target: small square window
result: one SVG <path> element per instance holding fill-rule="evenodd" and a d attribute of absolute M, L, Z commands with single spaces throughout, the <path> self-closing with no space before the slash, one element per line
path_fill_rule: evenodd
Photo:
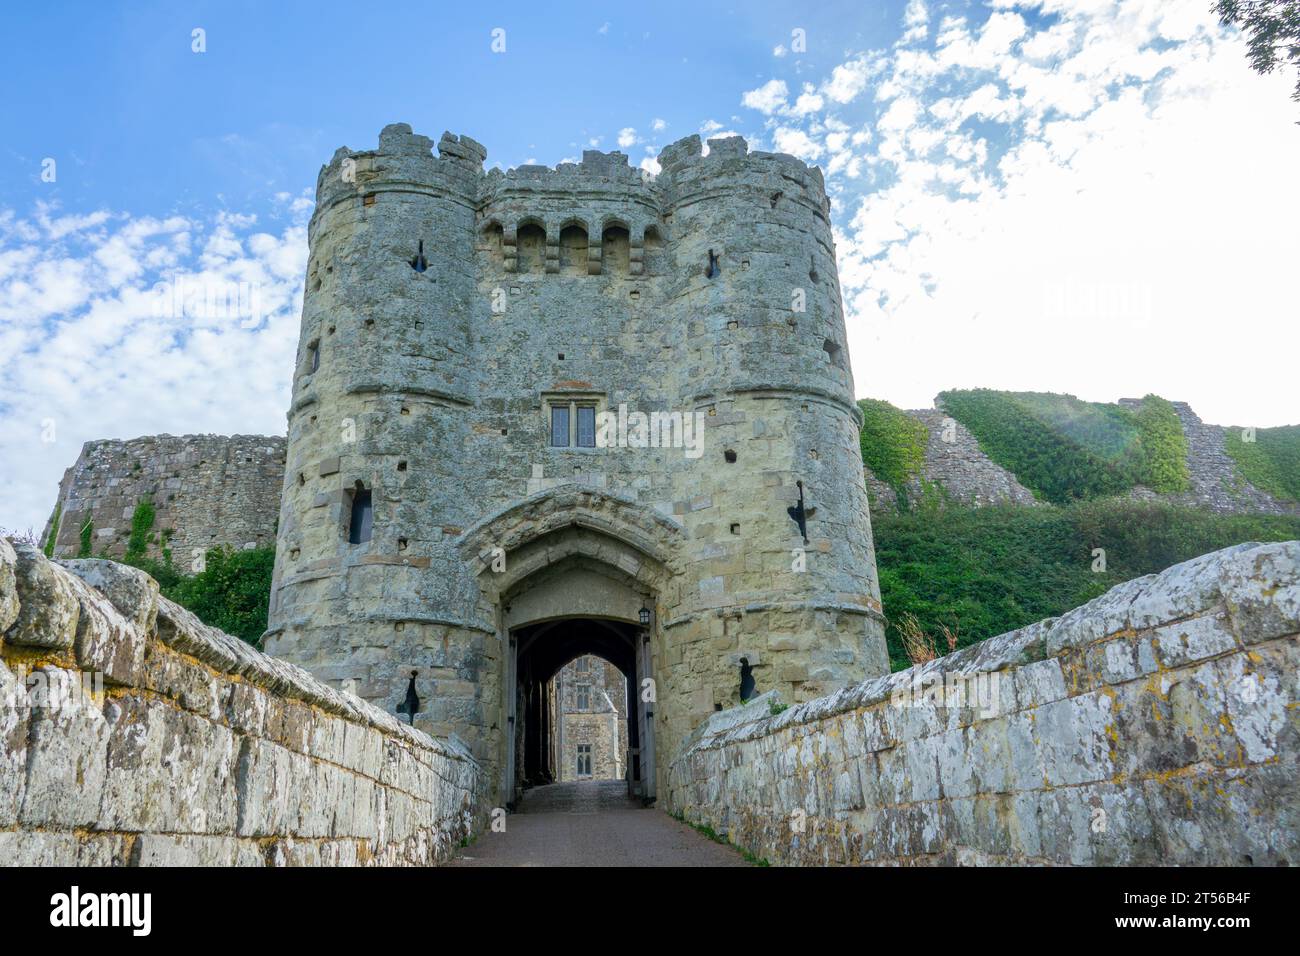
<path fill-rule="evenodd" d="M 547 417 L 547 444 L 551 447 L 593 449 L 597 447 L 597 423 L 598 413 L 603 403 L 603 397 L 587 394 L 572 394 L 552 393 L 543 395 L 544 413 Z"/>

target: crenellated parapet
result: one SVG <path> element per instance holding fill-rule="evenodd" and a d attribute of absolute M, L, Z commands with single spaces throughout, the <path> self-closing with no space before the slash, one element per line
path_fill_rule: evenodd
<path fill-rule="evenodd" d="M 359 204 L 364 211 L 376 206 L 385 192 L 418 195 L 464 204 L 474 209 L 478 250 L 491 253 L 503 273 L 536 271 L 546 274 L 616 274 L 603 261 L 612 256 L 626 265 L 621 274 L 636 276 L 646 274 L 645 258 L 673 238 L 669 222 L 677 209 L 703 202 L 738 211 L 755 202 L 774 208 L 782 200 L 828 228 L 821 247 L 833 257 L 829 241 L 829 204 L 821 172 L 790 155 L 749 150 L 746 141 L 738 136 L 710 140 L 707 155 L 697 134 L 665 147 L 660 156 L 661 175 L 630 166 L 624 153 L 584 150 L 582 162 L 483 170 L 487 149 L 469 137 L 445 133 L 437 143 L 399 123 L 383 129 L 377 150 L 356 151 L 341 147 L 317 178 L 317 210 L 311 230 L 340 203 Z M 570 254 L 581 244 L 586 264 Z"/>
<path fill-rule="evenodd" d="M 617 274 L 616 263 L 624 275 L 644 275 L 644 246 L 662 242 L 665 234 L 661 192 L 651 175 L 630 167 L 625 154 L 584 151 L 582 163 L 563 163 L 554 168 L 532 165 L 517 167 L 504 173 L 494 169 L 484 177 L 477 221 L 486 248 L 500 247 L 499 265 L 506 274 L 533 271 L 592 275 Z"/>

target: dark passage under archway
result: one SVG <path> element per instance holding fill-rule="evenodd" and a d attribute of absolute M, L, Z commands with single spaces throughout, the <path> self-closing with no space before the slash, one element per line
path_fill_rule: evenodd
<path fill-rule="evenodd" d="M 644 795 L 654 792 L 643 785 L 646 760 L 641 756 L 645 713 L 639 707 L 638 641 L 643 640 L 643 631 L 627 622 L 594 618 L 565 618 L 529 624 L 511 632 L 515 651 L 516 710 L 520 726 L 514 727 L 516 788 L 542 785 L 560 779 L 555 744 L 555 718 L 550 697 L 550 683 L 566 665 L 585 654 L 604 659 L 618 668 L 627 681 L 626 710 L 628 747 L 626 775 L 632 795 Z"/>

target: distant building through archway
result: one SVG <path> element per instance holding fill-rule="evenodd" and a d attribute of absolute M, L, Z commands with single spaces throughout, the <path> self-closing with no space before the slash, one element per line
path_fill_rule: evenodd
<path fill-rule="evenodd" d="M 557 781 L 626 779 L 628 742 L 627 678 L 615 665 L 600 657 L 588 654 L 580 656 L 562 668 L 550 683 L 549 696 L 553 715 L 551 745 Z"/>

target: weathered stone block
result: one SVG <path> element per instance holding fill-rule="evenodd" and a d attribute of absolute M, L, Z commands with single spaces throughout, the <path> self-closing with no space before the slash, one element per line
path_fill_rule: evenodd
<path fill-rule="evenodd" d="M 74 865 L 79 857 L 78 837 L 74 834 L 66 832 L 51 832 L 36 830 L 19 830 L 15 831 L 0 832 L 0 859 L 5 866 L 22 867 L 46 867 Z"/>
<path fill-rule="evenodd" d="M 52 695 L 31 711 L 27 758 L 27 775 L 19 815 L 20 824 L 26 828 L 78 828 L 91 826 L 98 817 L 106 770 L 106 754 L 109 726 L 97 702 L 82 693 L 81 674 L 54 668 L 41 668 L 36 672 L 46 683 L 44 693 Z"/>
<path fill-rule="evenodd" d="M 0 640 L 17 619 L 19 611 L 19 602 L 16 579 L 16 571 L 17 557 L 8 539 L 0 538 Z"/>
<path fill-rule="evenodd" d="M 28 727 L 29 711 L 26 698 L 26 689 L 19 675 L 13 673 L 0 659 L 0 831 L 16 822 L 23 795 L 28 755 Z"/>
<path fill-rule="evenodd" d="M 1068 693 L 1060 663 L 1056 658 L 1023 665 L 1009 672 L 1010 683 L 1014 691 L 1017 707 L 1026 709 L 1041 706 L 1064 698 Z"/>
<path fill-rule="evenodd" d="M 110 684 L 133 685 L 141 679 L 147 638 L 145 632 L 129 618 L 123 616 L 105 595 L 91 588 L 83 580 L 73 579 L 71 583 L 79 604 L 75 646 L 78 664 L 88 671 L 102 673 L 105 681 Z"/>
<path fill-rule="evenodd" d="M 14 564 L 15 584 L 19 602 L 18 614 L 3 637 L 8 643 L 45 648 L 70 648 L 74 644 L 79 605 L 67 572 L 51 562 L 33 545 L 21 541 L 12 543 L 16 559 Z"/>
<path fill-rule="evenodd" d="M 1185 774 L 1147 779 L 1142 785 L 1153 824 L 1160 840 L 1163 862 L 1176 860 L 1190 864 L 1277 866 L 1293 862 L 1300 844 L 1296 807 L 1300 805 L 1300 767 L 1292 757 L 1284 761 L 1250 770 L 1192 771 Z"/>
<path fill-rule="evenodd" d="M 131 622 L 144 634 L 152 634 L 155 630 L 158 607 L 159 587 L 156 581 L 142 570 L 110 560 L 94 559 L 74 559 L 59 562 L 60 564 L 89 585 L 102 593 L 124 618 Z"/>
<path fill-rule="evenodd" d="M 1292 541 L 1233 549 L 1234 553 L 1219 564 L 1219 583 L 1237 634 L 1245 644 L 1251 644 L 1285 635 L 1300 633 L 1300 542 Z"/>
<path fill-rule="evenodd" d="M 172 867 L 189 866 L 218 867 L 267 865 L 257 845 L 227 836 L 209 836 L 189 834 L 158 834 L 146 833 L 139 836 L 135 852 L 134 865 Z"/>
<path fill-rule="evenodd" d="M 1230 619 L 1226 612 L 1220 609 L 1211 611 L 1201 616 L 1157 627 L 1150 633 L 1161 662 L 1165 667 L 1176 667 L 1229 652 L 1237 646 Z"/>
<path fill-rule="evenodd" d="M 293 754 L 281 746 L 262 740 L 246 738 L 242 742 L 237 768 L 238 819 L 236 832 L 240 836 L 264 837 L 287 833 L 291 802 L 297 798 L 293 788 Z"/>
<path fill-rule="evenodd" d="M 236 741 L 228 728 L 149 697 L 124 697 L 115 699 L 107 709 L 112 730 L 108 750 L 108 770 L 99 828 L 109 830 L 188 832 L 218 834 L 234 833 L 237 809 L 235 786 Z"/>

